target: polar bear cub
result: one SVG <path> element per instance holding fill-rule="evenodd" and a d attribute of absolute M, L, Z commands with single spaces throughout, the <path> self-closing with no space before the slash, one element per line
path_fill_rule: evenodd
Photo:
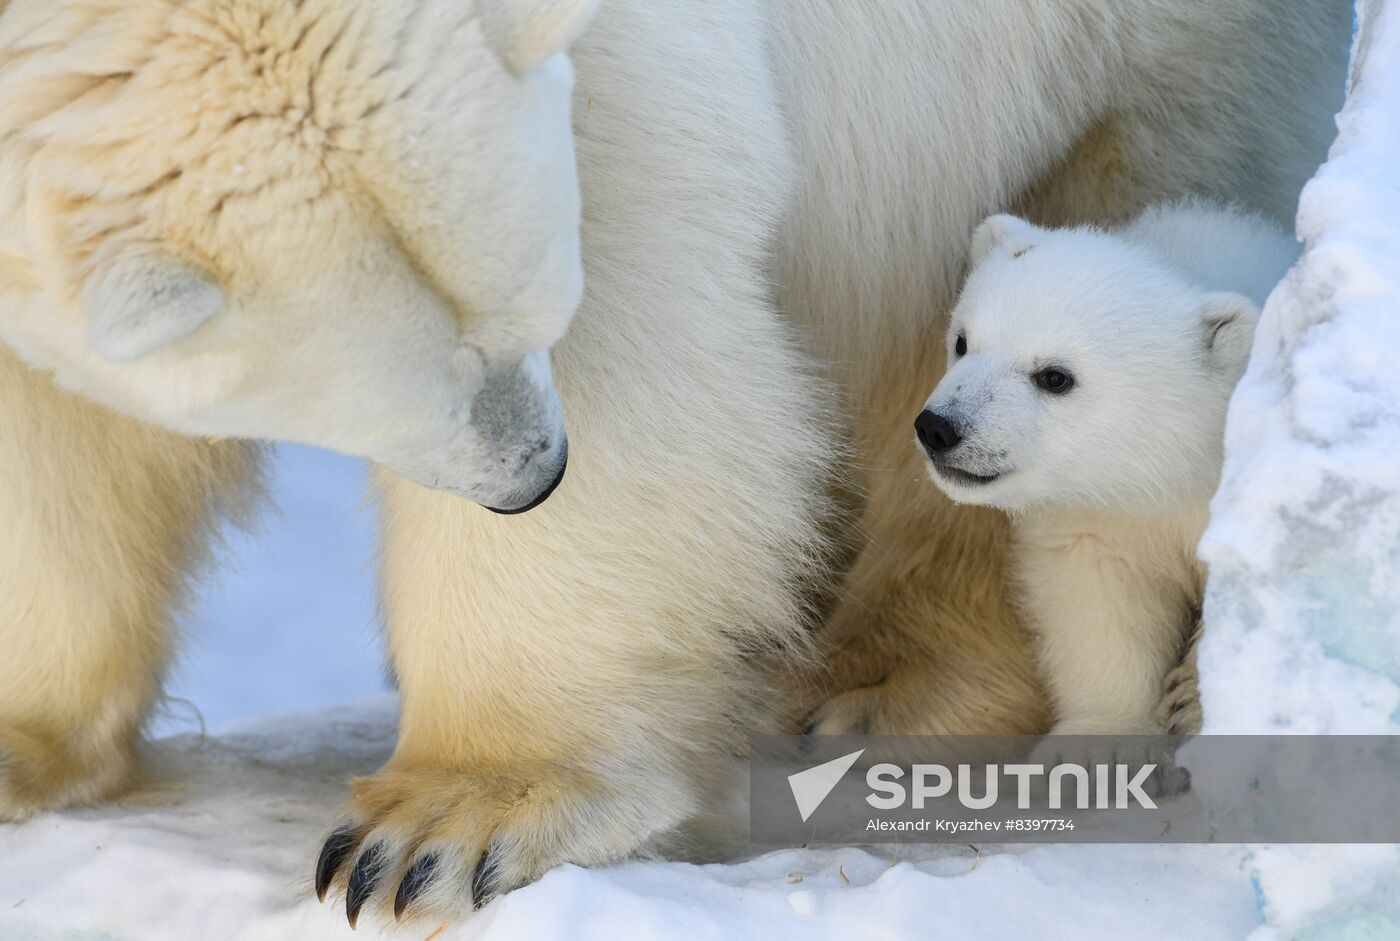
<path fill-rule="evenodd" d="M 1007 215 L 992 216 L 974 234 L 971 272 L 952 317 L 947 340 L 951 366 L 916 422 L 917 436 L 930 461 L 932 478 L 952 500 L 1007 509 L 1016 523 L 1012 566 L 1056 715 L 1057 734 L 1160 734 L 1157 710 L 1165 677 L 1180 661 L 1199 612 L 1205 572 L 1194 554 L 1219 477 L 1227 402 L 1247 362 L 1261 303 L 1299 254 L 1295 241 L 1257 217 L 1219 206 L 1193 202 L 1155 207 L 1120 230 L 1046 230 Z"/>

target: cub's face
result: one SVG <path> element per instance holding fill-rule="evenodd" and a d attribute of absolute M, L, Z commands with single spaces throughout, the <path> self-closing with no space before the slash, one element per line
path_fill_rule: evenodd
<path fill-rule="evenodd" d="M 1107 234 L 1085 230 L 1041 230 L 1013 217 L 997 216 L 985 222 L 974 237 L 973 269 L 953 314 L 947 339 L 949 368 L 916 423 L 934 482 L 955 501 L 1017 510 L 1040 506 L 1164 508 L 1208 496 L 1218 474 L 1225 411 L 1230 392 L 1246 364 L 1257 312 L 1248 298 L 1227 294 L 1204 295 L 1143 250 Z"/>
<path fill-rule="evenodd" d="M 33 224 L 16 252 L 31 258 L 40 297 L 20 314 L 0 312 L 0 338 L 72 389 L 139 418 L 192 434 L 301 441 L 371 458 L 417 481 L 507 512 L 527 508 L 547 494 L 562 474 L 567 452 L 562 409 L 551 375 L 549 350 L 565 332 L 581 298 L 580 201 L 570 117 L 573 78 L 565 47 L 586 25 L 597 0 L 428 0 L 406 4 L 313 0 L 188 0 L 182 4 L 136 0 L 65 20 L 43 15 L 45 4 L 15 5 L 0 26 L 0 39 L 11 48 L 46 42 L 65 48 L 63 63 L 82 63 L 72 76 L 41 71 L 30 89 L 19 66 L 11 68 L 0 120 L 25 132 L 5 145 L 0 205 Z"/>

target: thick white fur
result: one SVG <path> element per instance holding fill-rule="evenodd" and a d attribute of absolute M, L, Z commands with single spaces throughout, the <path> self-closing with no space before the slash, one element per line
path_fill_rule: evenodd
<path fill-rule="evenodd" d="M 0 24 L 0 206 L 14 223 L 0 235 L 0 337 L 82 395 L 174 430 L 296 438 L 347 449 L 479 498 L 481 453 L 454 459 L 448 428 L 481 382 L 472 350 L 505 372 L 549 345 L 573 444 L 568 478 L 540 510 L 508 519 L 385 472 L 383 598 L 404 711 L 399 746 L 387 769 L 358 783 L 342 818 L 365 845 L 386 847 L 372 907 L 388 902 L 411 851 L 440 852 L 440 878 L 411 911 L 460 910 L 480 852 L 493 846 L 488 892 L 505 890 L 563 861 L 591 864 L 671 844 L 676 827 L 704 817 L 750 732 L 774 727 L 781 672 L 806 650 L 823 531 L 857 559 L 834 618 L 839 643 L 874 652 L 836 681 L 849 713 L 876 730 L 1035 731 L 1041 703 L 1019 628 L 1002 598 L 1003 526 L 920 486 L 907 425 L 942 366 L 928 327 L 952 302 L 973 226 L 990 212 L 1024 201 L 1048 217 L 1124 218 L 1150 200 L 1194 190 L 1229 195 L 1282 219 L 1323 151 L 1340 86 L 1349 15 L 1340 0 L 1075 0 L 990 6 L 935 0 L 606 0 L 566 57 L 556 34 L 519 47 L 542 63 L 517 77 L 467 0 L 11 0 Z M 0 621 L 27 691 L 0 685 L 0 729 L 77 727 L 51 706 L 71 691 L 58 665 L 103 637 L 102 663 L 126 662 L 124 728 L 137 727 L 161 658 L 108 632 L 66 599 L 82 597 L 163 638 L 159 578 L 139 581 L 144 609 L 101 590 L 144 569 L 112 560 L 146 559 L 166 579 L 185 570 L 188 540 L 160 541 L 122 516 L 124 493 L 168 490 L 173 506 L 218 507 L 169 450 L 136 465 L 103 437 L 138 434 L 104 411 L 64 398 L 83 419 L 10 438 L 26 489 L 4 491 L 5 529 L 35 501 L 86 509 L 45 530 L 55 558 L 84 559 Z M 90 348 L 80 295 L 99 250 L 129 230 L 217 273 L 230 303 L 200 328 L 120 367 Z M 844 436 L 858 532 L 827 505 L 834 424 Z M 54 395 L 48 376 L 23 373 L 5 391 L 7 412 Z M 5 585 L 33 578 L 22 548 L 1 558 Z M 8 770 L 9 814 L 38 806 Z M 575 150 L 582 195 L 581 243 L 571 236 Z M 248 71 L 211 69 L 210 44 Z M 578 286 L 580 244 L 587 291 L 566 334 Z M 560 131 L 573 72 L 573 136 Z M 109 781 L 52 802 L 111 793 Z M 73 475 L 46 470 L 76 453 Z"/>
<path fill-rule="evenodd" d="M 499 1 L 489 43 L 472 3 L 372 3 L 361 0 L 139 0 L 26 0 L 8 3 L 0 24 L 0 207 L 17 224 L 0 233 L 0 272 L 7 283 L 0 338 L 67 388 L 143 420 L 190 434 L 299 440 L 373 458 L 420 482 L 507 510 L 528 504 L 558 476 L 566 451 L 562 414 L 545 359 L 577 308 L 581 290 L 578 186 L 570 127 L 572 69 L 561 51 L 590 15 L 592 3 Z"/>
<path fill-rule="evenodd" d="M 1045 230 L 1005 215 L 990 218 L 973 236 L 977 263 L 953 312 L 948 339 L 955 361 L 926 406 L 953 423 L 963 436 L 960 445 L 932 454 L 931 475 L 952 499 L 1010 510 L 1015 522 L 1014 571 L 1056 714 L 1056 733 L 1159 733 L 1157 713 L 1165 676 L 1180 662 L 1199 611 L 1204 573 L 1194 554 L 1220 473 L 1226 403 L 1246 364 L 1260 304 L 1299 254 L 1296 242 L 1260 217 L 1196 202 L 1155 208 L 1119 231 Z M 1049 367 L 1074 377 L 1074 386 L 1060 395 L 1037 388 L 1034 375 Z M 971 484 L 949 475 L 959 469 L 997 479 Z"/>

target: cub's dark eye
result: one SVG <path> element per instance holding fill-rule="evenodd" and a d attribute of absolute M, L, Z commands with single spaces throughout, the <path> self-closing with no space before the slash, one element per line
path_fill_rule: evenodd
<path fill-rule="evenodd" d="M 1035 374 L 1033 378 L 1038 387 L 1046 392 L 1059 395 L 1070 391 L 1074 384 L 1074 380 L 1072 376 L 1062 371 L 1054 369 L 1046 369 Z"/>
<path fill-rule="evenodd" d="M 959 357 L 966 355 L 968 347 L 965 336 L 959 335 L 956 340 L 955 345 L 955 355 Z"/>

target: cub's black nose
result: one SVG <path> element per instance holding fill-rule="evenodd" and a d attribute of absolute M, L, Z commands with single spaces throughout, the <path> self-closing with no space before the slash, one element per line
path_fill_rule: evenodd
<path fill-rule="evenodd" d="M 949 451 L 960 443 L 961 436 L 954 424 L 942 416 L 925 409 L 917 418 L 915 424 L 918 439 L 926 451 L 930 456 Z"/>

